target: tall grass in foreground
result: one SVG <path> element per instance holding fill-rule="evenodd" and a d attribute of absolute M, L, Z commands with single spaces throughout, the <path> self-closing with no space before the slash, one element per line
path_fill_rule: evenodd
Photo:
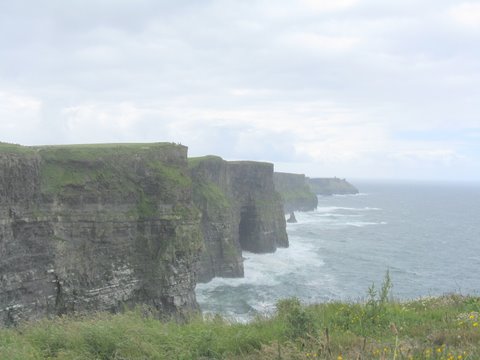
<path fill-rule="evenodd" d="M 440 359 L 451 360 L 480 359 L 480 330 L 479 326 L 480 298 L 471 296 L 450 295 L 407 302 L 395 302 L 388 299 L 389 284 L 385 282 L 378 294 L 372 286 L 369 292 L 369 299 L 364 303 L 348 303 L 336 302 L 304 306 L 296 299 L 281 300 L 277 305 L 277 314 L 268 318 L 259 318 L 247 324 L 232 323 L 218 316 L 207 319 L 197 318 L 185 324 L 170 322 L 164 323 L 144 315 L 140 310 L 117 315 L 99 314 L 83 317 L 65 317 L 25 324 L 17 328 L 0 330 L 0 359 L 118 359 L 329 359 L 339 360 L 354 359 Z"/>

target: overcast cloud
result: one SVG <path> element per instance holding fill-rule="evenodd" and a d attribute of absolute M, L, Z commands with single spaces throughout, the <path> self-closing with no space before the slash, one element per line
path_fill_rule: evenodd
<path fill-rule="evenodd" d="M 249 159 L 275 162 L 277 170 L 298 172 L 319 176 L 480 180 L 480 1 L 436 0 L 211 0 L 150 0 L 14 1 L 0 0 L 0 141 L 24 144 L 167 141 L 188 144 L 191 156 L 217 154 L 227 159 Z"/>

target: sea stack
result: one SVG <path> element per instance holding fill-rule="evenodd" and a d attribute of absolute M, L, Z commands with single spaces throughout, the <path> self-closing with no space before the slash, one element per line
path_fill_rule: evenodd
<path fill-rule="evenodd" d="M 297 222 L 294 212 L 291 212 L 289 217 L 287 221 L 287 223 L 297 223 Z"/>

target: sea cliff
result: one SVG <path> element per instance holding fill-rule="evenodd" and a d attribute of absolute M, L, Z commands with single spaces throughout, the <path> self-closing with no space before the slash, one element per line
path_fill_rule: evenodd
<path fill-rule="evenodd" d="M 280 172 L 274 172 L 274 182 L 275 188 L 280 194 L 282 198 L 285 213 L 289 213 L 293 211 L 310 211 L 316 209 L 318 202 L 317 196 L 311 189 L 308 182 L 308 178 L 303 174 L 296 174 Z"/>
<path fill-rule="evenodd" d="M 202 213 L 202 225 L 205 241 L 205 248 L 201 255 L 198 277 L 200 281 L 207 281 L 216 276 L 229 277 L 243 277 L 243 260 L 241 251 L 245 250 L 258 253 L 274 252 L 277 247 L 288 247 L 288 241 L 283 213 L 281 200 L 273 185 L 273 164 L 248 161 L 229 162 L 215 156 L 208 156 L 188 160 L 193 182 L 194 202 Z"/>
<path fill-rule="evenodd" d="M 273 164 L 252 162 L 227 162 L 219 158 L 212 158 L 187 160 L 187 147 L 168 143 L 142 144 L 115 144 L 25 147 L 0 143 L 0 326 L 56 315 L 97 311 L 115 312 L 138 305 L 146 305 L 161 315 L 183 316 L 199 310 L 194 291 L 197 279 L 206 281 L 215 276 L 243 276 L 242 249 L 259 253 L 275 251 L 278 246 L 289 246 L 280 200 L 273 186 Z"/>
<path fill-rule="evenodd" d="M 195 282 L 194 267 L 202 246 L 201 215 L 192 203 L 191 184 L 187 169 L 187 147 L 170 144 L 141 144 L 137 145 L 107 145 L 0 148 L 0 324 L 11 324 L 23 319 L 33 319 L 45 316 L 88 311 L 117 311 L 126 306 L 145 303 L 161 312 L 179 315 L 198 309 L 194 292 Z"/>

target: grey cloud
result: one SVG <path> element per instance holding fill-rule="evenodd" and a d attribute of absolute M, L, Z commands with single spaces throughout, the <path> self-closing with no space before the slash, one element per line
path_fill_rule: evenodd
<path fill-rule="evenodd" d="M 266 0 L 152 1 L 94 0 L 64 2 L 50 0 L 41 2 L 21 0 L 3 3 L 0 13 L 0 92 L 31 96 L 42 103 L 36 143 L 88 141 L 90 121 L 78 121 L 76 133 L 68 129 L 65 108 L 90 106 L 112 115 L 109 134 L 95 136 L 95 140 L 161 140 L 186 142 L 196 154 L 206 151 L 220 153 L 227 157 L 260 159 L 266 154 L 276 160 L 299 161 L 295 151 L 303 139 L 292 132 L 268 130 L 267 121 L 260 115 L 275 108 L 298 118 L 298 123 L 290 125 L 292 130 L 312 121 L 325 121 L 332 116 L 328 112 L 300 111 L 310 104 L 323 101 L 334 104 L 334 109 L 345 109 L 351 118 L 379 122 L 388 132 L 405 127 L 460 126 L 478 127 L 478 108 L 480 69 L 480 50 L 476 45 L 480 33 L 459 28 L 448 20 L 448 9 L 459 3 L 453 0 L 397 1 L 363 0 L 351 6 L 327 11 L 317 11 L 301 7 L 302 2 L 290 0 L 270 1 Z M 116 129 L 116 105 L 128 102 L 141 111 L 138 120 L 128 133 Z M 228 124 L 218 124 L 203 114 L 195 124 L 195 115 L 217 111 L 231 111 Z M 235 114 L 245 112 L 258 116 L 247 124 Z M 18 130 L 9 130 L 9 137 L 24 141 Z M 181 123 L 198 127 L 193 135 Z M 306 44 L 301 44 L 300 33 L 306 36 Z M 249 138 L 259 146 L 247 146 Z M 324 134 L 311 134 L 320 141 Z"/>

